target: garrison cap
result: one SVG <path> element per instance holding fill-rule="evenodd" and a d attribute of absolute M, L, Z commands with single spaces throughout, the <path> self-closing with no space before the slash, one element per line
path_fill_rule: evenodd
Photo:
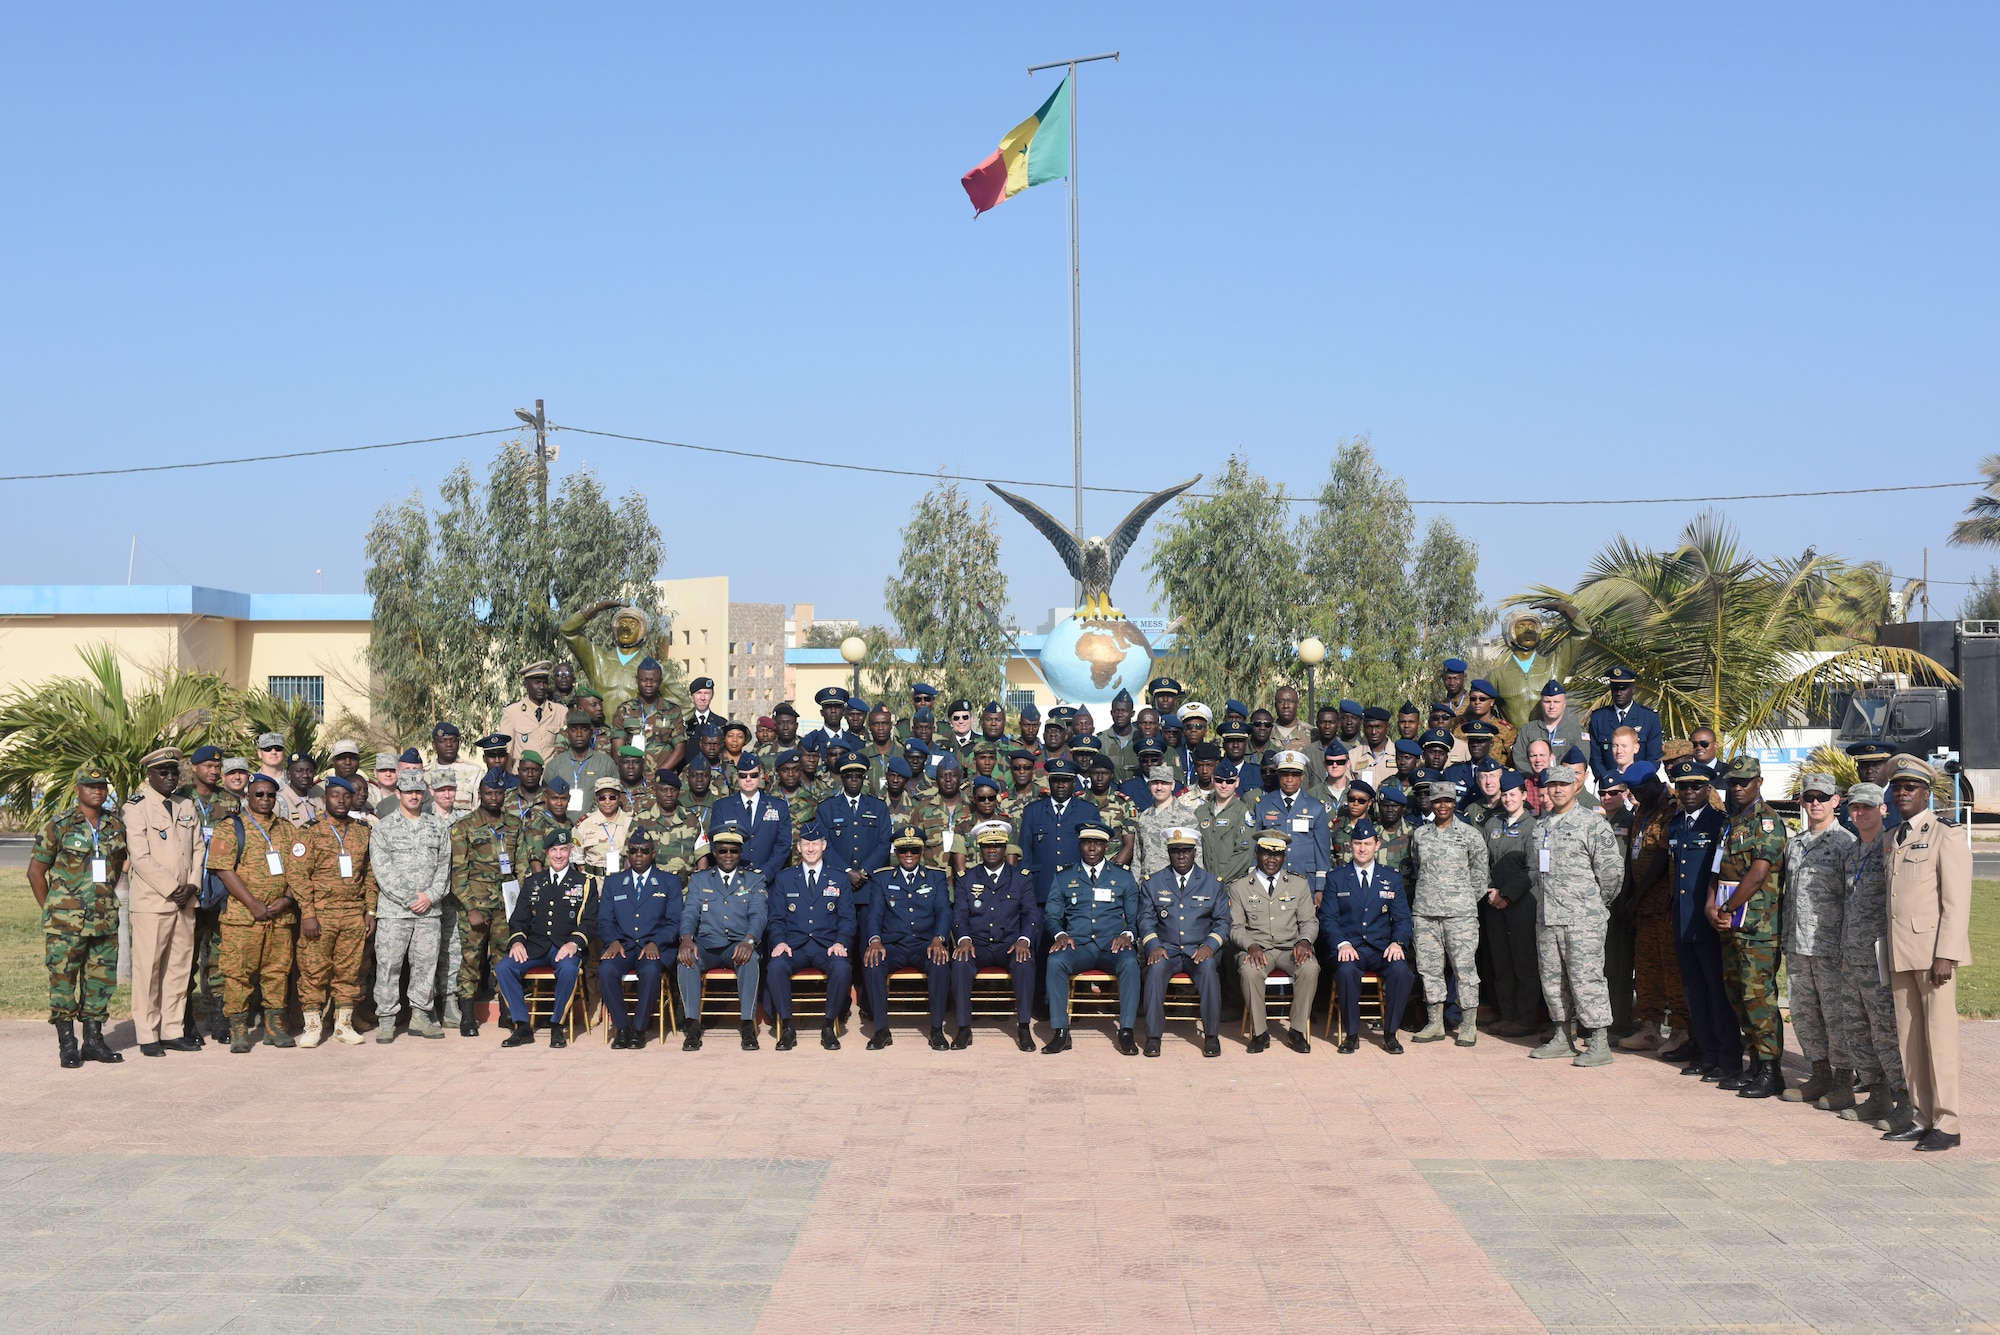
<path fill-rule="evenodd" d="M 711 767 L 705 756 L 698 752 L 688 759 L 685 766 L 686 771 L 690 773 L 696 772 L 709 773 Z"/>
<path fill-rule="evenodd" d="M 1572 744 L 1559 759 L 1560 763 L 1576 766 L 1587 764 L 1585 753 L 1577 746 Z"/>
<path fill-rule="evenodd" d="M 204 745 L 195 749 L 187 758 L 189 764 L 200 764 L 219 759 L 223 756 L 220 748 L 212 745 Z M 393 764 L 393 757 L 389 763 Z"/>
<path fill-rule="evenodd" d="M 103 766 L 94 762 L 90 762 L 79 766 L 74 773 L 73 784 L 78 787 L 89 786 L 108 787 L 110 782 L 108 770 Z"/>
<path fill-rule="evenodd" d="M 260 751 L 272 749 L 283 749 L 285 745 L 285 739 L 281 734 L 274 732 L 266 732 L 259 735 L 256 741 L 256 749 Z"/>
<path fill-rule="evenodd" d="M 1484 760 L 1472 766 L 1474 772 L 1480 774 L 1501 771 L 1504 767 L 1490 756 Z"/>
<path fill-rule="evenodd" d="M 1539 693 L 1544 698 L 1566 694 L 1565 689 L 1559 681 L 1552 678 L 1546 682 Z"/>
<path fill-rule="evenodd" d="M 1882 806 L 1886 795 L 1881 785 L 1870 783 L 1856 783 L 1847 789 L 1846 800 L 1850 807 L 1859 805 Z"/>
<path fill-rule="evenodd" d="M 461 735 L 458 726 L 448 721 L 441 721 L 433 728 L 433 737 L 457 737 Z"/>
<path fill-rule="evenodd" d="M 704 740 L 711 738 L 720 739 L 723 735 L 724 730 L 721 724 L 711 721 L 697 728 L 697 738 Z"/>
<path fill-rule="evenodd" d="M 1892 760 L 1888 778 L 1891 785 L 1899 781 L 1910 780 L 1921 782 L 1927 786 L 1934 782 L 1936 775 L 1934 767 L 1918 756 L 1906 753 L 1899 753 Z"/>
<path fill-rule="evenodd" d="M 480 751 L 504 751 L 508 749 L 510 744 L 507 735 L 495 732 L 479 738 L 475 745 Z"/>
<path fill-rule="evenodd" d="M 1004 718 L 1006 711 L 999 701 L 989 701 L 981 709 L 982 716 L 989 715 L 999 715 Z"/>
<path fill-rule="evenodd" d="M 1212 774 L 1212 779 L 1217 782 L 1231 782 L 1240 780 L 1240 772 L 1238 766 L 1233 762 L 1225 760 L 1217 764 Z"/>
<path fill-rule="evenodd" d="M 689 686 L 690 691 L 707 690 L 713 691 L 716 685 L 712 678 L 705 676 L 693 678 Z"/>
<path fill-rule="evenodd" d="M 591 715 L 585 711 L 572 708 L 567 713 L 565 717 L 565 729 L 581 726 L 594 726 L 594 721 Z"/>
<path fill-rule="evenodd" d="M 816 819 L 810 819 L 798 828 L 797 837 L 802 841 L 824 841 L 827 837 L 826 832 Z"/>
<path fill-rule="evenodd" d="M 1398 708 L 1397 712 L 1398 716 L 1415 716 L 1420 714 L 1420 710 L 1413 701 L 1406 699 Z"/>
<path fill-rule="evenodd" d="M 1199 832 L 1191 827 L 1179 825 L 1168 827 L 1163 834 L 1167 848 L 1182 847 L 1194 848 L 1200 844 Z"/>
<path fill-rule="evenodd" d="M 1019 712 L 1019 717 L 1023 723 L 1031 720 L 1040 721 L 1041 713 L 1036 705 L 1032 701 L 1023 704 Z"/>
<path fill-rule="evenodd" d="M 745 841 L 743 832 L 731 821 L 710 834 L 710 842 L 712 846 L 722 845 L 740 848 Z"/>
<path fill-rule="evenodd" d="M 1480 737 L 1498 737 L 1499 729 L 1496 724 L 1481 719 L 1471 719 L 1459 726 L 1458 731 L 1461 735 L 1469 738 Z"/>
<path fill-rule="evenodd" d="M 1110 702 L 1114 705 L 1120 704 L 1131 705 L 1135 703 L 1133 698 L 1128 689 L 1122 687 Z"/>
<path fill-rule="evenodd" d="M 1761 778 L 1761 764 L 1757 756 L 1747 753 L 1741 753 L 1730 760 L 1727 769 L 1727 778 L 1731 780 Z"/>
<path fill-rule="evenodd" d="M 1517 771 L 1511 770 L 1505 770 L 1502 775 L 1500 782 L 1500 788 L 1501 792 L 1524 789 L 1527 781 L 1526 776 Z"/>
<path fill-rule="evenodd" d="M 957 771 L 962 768 L 959 759 L 955 753 L 946 750 L 941 756 L 938 762 L 937 769 L 940 774 L 948 770 Z"/>
<path fill-rule="evenodd" d="M 1612 685 L 1635 684 L 1639 679 L 1638 674 L 1628 666 L 1620 664 L 1611 668 L 1606 676 L 1606 682 Z"/>
<path fill-rule="evenodd" d="M 182 760 L 182 753 L 177 747 L 165 746 L 148 753 L 141 758 L 140 765 L 142 769 L 148 770 L 161 766 L 178 766 Z"/>
<path fill-rule="evenodd" d="M 593 794 L 601 794 L 607 791 L 622 795 L 623 787 L 619 780 L 607 776 L 598 778 L 593 785 Z"/>
<path fill-rule="evenodd" d="M 1542 772 L 1541 781 L 1544 785 L 1561 783 L 1566 784 L 1573 784 L 1577 782 L 1576 770 L 1566 763 L 1557 763 L 1550 766 Z"/>
<path fill-rule="evenodd" d="M 936 754 L 935 749 L 921 738 L 911 737 L 904 741 L 902 748 L 905 755 L 914 754 L 928 756 Z"/>
<path fill-rule="evenodd" d="M 1358 701 L 1351 699 L 1341 699 L 1337 706 L 1337 713 L 1351 714 L 1360 717 L 1365 715 L 1365 709 Z"/>
<path fill-rule="evenodd" d="M 1800 782 L 1800 792 L 1802 796 L 1808 793 L 1816 793 L 1831 797 L 1839 796 L 1842 790 L 1834 776 L 1824 772 L 1812 772 L 1804 775 Z"/>
<path fill-rule="evenodd" d="M 1371 819 L 1363 817 L 1352 826 L 1349 832 L 1351 839 L 1376 839 L 1380 837 L 1379 831 Z"/>
<path fill-rule="evenodd" d="M 1423 732 L 1418 740 L 1420 748 L 1439 747 L 1449 750 L 1453 743 L 1451 734 L 1445 730 L 1434 728 Z"/>
<path fill-rule="evenodd" d="M 523 669 L 520 674 L 523 680 L 539 677 L 547 677 L 552 676 L 553 666 L 551 662 L 545 660 L 532 663 Z"/>
<path fill-rule="evenodd" d="M 1892 759 L 1895 754 L 1894 748 L 1882 741 L 1863 741 L 1850 744 L 1845 749 L 1847 755 L 1859 761 L 1875 762 Z"/>
<path fill-rule="evenodd" d="M 1107 826 L 1097 821 L 1085 821 L 1075 827 L 1076 838 L 1080 842 L 1087 839 L 1101 841 L 1108 844 L 1112 838 L 1111 833 Z"/>
<path fill-rule="evenodd" d="M 654 839 L 650 830 L 644 826 L 639 826 L 629 833 L 626 840 L 626 847 L 630 849 L 644 848 L 650 851 L 654 844 Z"/>
<path fill-rule="evenodd" d="M 1408 806 L 1407 795 L 1399 782 L 1392 780 L 1383 785 L 1378 793 L 1378 802 L 1401 806 Z"/>
<path fill-rule="evenodd" d="M 1392 748 L 1396 753 L 1421 756 L 1422 749 L 1416 740 L 1405 738 L 1397 738 L 1393 744 Z"/>
<path fill-rule="evenodd" d="M 642 659 L 638 665 L 636 671 L 663 671 L 662 666 L 658 660 L 650 655 Z"/>
<path fill-rule="evenodd" d="M 1441 670 L 1445 672 L 1452 672 L 1463 673 L 1469 671 L 1469 666 L 1465 659 L 1455 657 L 1444 659 Z"/>
<path fill-rule="evenodd" d="M 1324 759 L 1329 760 L 1348 757 L 1350 753 L 1345 743 L 1336 738 L 1327 743 L 1324 753 Z"/>
<path fill-rule="evenodd" d="M 421 765 L 423 762 L 421 754 L 416 748 L 412 747 L 404 750 L 398 757 L 398 763 L 406 765 Z"/>
<path fill-rule="evenodd" d="M 907 849 L 923 850 L 925 843 L 924 836 L 916 827 L 907 825 L 898 828 L 892 843 L 892 849 L 896 851 Z"/>
<path fill-rule="evenodd" d="M 566 828 L 557 828 L 549 832 L 542 838 L 541 843 L 545 851 L 560 846 L 569 846 L 572 841 L 570 831 Z"/>
<path fill-rule="evenodd" d="M 1262 830 L 1256 835 L 1256 844 L 1260 850 L 1279 852 L 1288 851 L 1291 841 L 1291 836 L 1286 830 L 1273 828 Z"/>
<path fill-rule="evenodd" d="M 398 792 L 421 792 L 426 790 L 428 786 L 425 781 L 424 773 L 419 770 L 406 770 L 398 773 L 395 786 Z"/>
<path fill-rule="evenodd" d="M 1391 715 L 1388 709 L 1378 705 L 1366 707 L 1362 714 L 1363 720 L 1386 722 L 1390 721 Z"/>
<path fill-rule="evenodd" d="M 1683 784 L 1711 784 L 1712 776 L 1707 766 L 1690 756 L 1680 758 L 1670 763 L 1668 773 L 1670 782 L 1677 787 Z"/>
<path fill-rule="evenodd" d="M 221 773 L 226 774 L 234 772 L 248 772 L 250 767 L 247 758 L 239 757 L 232 757 L 224 759 Z"/>
<path fill-rule="evenodd" d="M 823 707 L 830 704 L 845 705 L 849 698 L 849 694 L 846 689 L 836 686 L 828 686 L 817 691 L 814 696 L 814 702 Z"/>

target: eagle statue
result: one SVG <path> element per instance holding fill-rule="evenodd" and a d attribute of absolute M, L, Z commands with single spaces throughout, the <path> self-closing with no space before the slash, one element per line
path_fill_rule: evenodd
<path fill-rule="evenodd" d="M 1200 474 L 1146 498 L 1131 511 L 1108 538 L 1093 537 L 1080 541 L 1073 532 L 1035 502 L 990 483 L 989 488 L 1028 520 L 1053 544 L 1068 571 L 1081 584 L 1083 600 L 1075 615 L 1081 619 L 1124 617 L 1110 602 L 1110 583 L 1147 521 L 1168 502 L 1200 482 Z"/>

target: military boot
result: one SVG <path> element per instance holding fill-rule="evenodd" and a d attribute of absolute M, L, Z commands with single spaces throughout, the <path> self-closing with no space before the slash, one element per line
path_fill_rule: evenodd
<path fill-rule="evenodd" d="M 1762 1061 L 1755 1076 L 1736 1091 L 1737 1097 L 1757 1099 L 1782 1096 L 1786 1089 L 1781 1059 L 1774 1058 Z"/>
<path fill-rule="evenodd" d="M 1412 1041 L 1421 1043 L 1439 1041 L 1447 1037 L 1443 1017 L 1445 1007 L 1442 1003 L 1430 1003 L 1427 1008 L 1428 1021 L 1425 1027 L 1411 1036 Z"/>
<path fill-rule="evenodd" d="M 230 1053 L 247 1053 L 252 1050 L 253 1040 L 250 1035 L 249 1015 L 245 1012 L 229 1016 L 229 1025 Z"/>
<path fill-rule="evenodd" d="M 82 1067 L 82 1059 L 79 1053 L 73 1021 L 67 1020 L 57 1020 L 52 1022 L 58 1041 L 60 1067 L 64 1069 L 74 1069 Z"/>
<path fill-rule="evenodd" d="M 473 1003 L 469 1000 L 459 1002 L 459 1015 L 456 1021 L 460 1035 L 467 1038 L 476 1038 L 481 1030 Z"/>
<path fill-rule="evenodd" d="M 84 1019 L 82 1023 L 83 1035 L 79 1051 L 83 1061 L 113 1064 L 123 1062 L 123 1055 L 112 1050 L 104 1040 L 101 1020 Z"/>
<path fill-rule="evenodd" d="M 1895 1133 L 1904 1131 L 1915 1124 L 1914 1109 L 1907 1088 L 1897 1088 L 1892 1091 L 1893 1105 L 1890 1111 L 1878 1125 L 1884 1132 Z"/>
<path fill-rule="evenodd" d="M 413 1009 L 407 1028 L 411 1034 L 425 1038 L 440 1039 L 444 1038 L 444 1029 L 435 1016 L 427 1011 Z"/>
<path fill-rule="evenodd" d="M 1887 1118 L 1893 1107 L 1893 1101 L 1886 1081 L 1868 1085 L 1868 1092 L 1865 1100 L 1840 1110 L 1838 1115 L 1843 1120 L 1874 1124 L 1881 1122 Z"/>
<path fill-rule="evenodd" d="M 364 1041 L 363 1036 L 353 1028 L 353 1006 L 336 1006 L 332 1035 L 335 1041 L 345 1044 L 359 1044 Z"/>
<path fill-rule="evenodd" d="M 301 1031 L 297 1039 L 297 1046 L 309 1049 L 318 1047 L 323 1040 L 324 1011 L 315 1009 L 303 1016 Z"/>
<path fill-rule="evenodd" d="M 1608 1029 L 1600 1027 L 1588 1031 L 1584 1050 L 1574 1056 L 1572 1064 L 1579 1067 L 1594 1067 L 1610 1064 L 1613 1058 Z"/>
<path fill-rule="evenodd" d="M 1575 1055 L 1572 1046 L 1572 1039 L 1574 1031 L 1573 1023 L 1567 1019 L 1556 1023 L 1555 1030 L 1548 1040 L 1530 1052 L 1531 1057 L 1539 1059 L 1571 1058 Z"/>
<path fill-rule="evenodd" d="M 1811 1073 L 1807 1081 L 1799 1087 L 1787 1090 L 1781 1095 L 1782 1101 L 1813 1103 L 1827 1094 L 1834 1087 L 1834 1074 L 1829 1061 L 1816 1060 L 1811 1063 Z"/>
<path fill-rule="evenodd" d="M 1851 1069 L 1837 1068 L 1833 1070 L 1833 1086 L 1814 1103 L 1815 1107 L 1822 1110 L 1839 1112 L 1855 1106 L 1854 1089 L 1855 1072 Z"/>
<path fill-rule="evenodd" d="M 293 1048 L 297 1046 L 296 1039 L 285 1029 L 282 1012 L 274 1009 L 265 1011 L 265 1031 L 263 1042 L 268 1045 L 283 1049 Z"/>
<path fill-rule="evenodd" d="M 224 1013 L 223 1004 L 220 999 L 211 999 L 208 1006 L 208 1017 L 209 1035 L 214 1041 L 225 1042 L 231 1040 L 232 1032 L 229 1017 Z"/>
<path fill-rule="evenodd" d="M 1456 1045 L 1462 1047 L 1470 1047 L 1475 1045 L 1477 1040 L 1477 1029 L 1476 1024 L 1467 1022 L 1461 1024 L 1456 1034 Z"/>
<path fill-rule="evenodd" d="M 442 1017 L 444 1026 L 456 1026 L 460 1024 L 462 1016 L 471 1009 L 469 1002 L 463 1004 L 454 993 L 445 997 Z"/>

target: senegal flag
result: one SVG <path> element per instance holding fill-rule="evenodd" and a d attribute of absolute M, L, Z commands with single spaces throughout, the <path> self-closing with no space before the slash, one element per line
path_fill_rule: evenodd
<path fill-rule="evenodd" d="M 1069 131 L 1072 100 L 1067 76 L 1036 113 L 1005 135 L 996 151 L 962 177 L 962 184 L 975 208 L 975 217 L 1027 188 L 1067 176 L 1069 169 Z"/>

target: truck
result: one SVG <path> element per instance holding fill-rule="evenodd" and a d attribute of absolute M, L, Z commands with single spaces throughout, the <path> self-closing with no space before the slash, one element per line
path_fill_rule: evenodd
<path fill-rule="evenodd" d="M 1885 624 L 1878 627 L 1878 643 L 1924 654 L 1957 677 L 1957 685 L 1919 685 L 1902 676 L 1885 677 L 1847 692 L 1833 740 L 1841 747 L 1864 740 L 1883 741 L 1899 752 L 1921 756 L 1960 776 L 1961 798 L 1976 812 L 2000 812 L 2000 620 L 1934 620 Z"/>

